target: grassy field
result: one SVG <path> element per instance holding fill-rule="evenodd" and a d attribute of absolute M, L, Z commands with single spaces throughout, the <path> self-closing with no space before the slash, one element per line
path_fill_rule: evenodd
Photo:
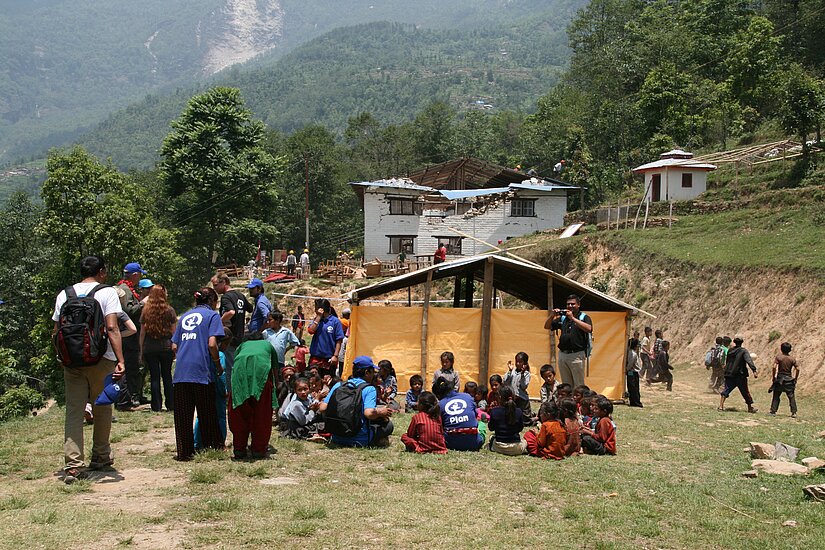
<path fill-rule="evenodd" d="M 5 424 L 0 435 L 0 548 L 67 548 L 245 548 L 274 547 L 515 548 L 560 545 L 587 548 L 818 548 L 825 536 L 825 508 L 803 498 L 802 485 L 825 482 L 825 474 L 796 478 L 761 475 L 755 479 L 743 479 L 741 472 L 750 468 L 748 455 L 741 450 L 751 441 L 782 441 L 802 448 L 802 456 L 825 455 L 825 442 L 814 435 L 825 427 L 825 407 L 817 397 L 800 396 L 800 420 L 789 419 L 785 401 L 778 417 L 767 417 L 766 381 L 760 380 L 754 390 L 761 413 L 748 415 L 737 394 L 728 403 L 740 411 L 716 412 L 717 397 L 704 391 L 705 369 L 679 366 L 672 395 L 659 388 L 643 390 L 644 409 L 615 408 L 619 444 L 617 457 L 578 457 L 554 463 L 527 457 L 510 458 L 486 452 L 425 456 L 407 454 L 395 435 L 390 450 L 330 449 L 317 444 L 272 439 L 278 451 L 270 460 L 251 463 L 231 463 L 226 452 L 210 452 L 187 464 L 173 462 L 172 415 L 147 412 L 121 413 L 113 431 L 118 471 L 95 482 L 84 481 L 67 487 L 53 475 L 62 461 L 62 410 L 56 407 L 44 415 Z M 397 431 L 406 427 L 409 415 L 396 416 Z M 785 520 L 796 520 L 798 527 L 782 527 Z"/>

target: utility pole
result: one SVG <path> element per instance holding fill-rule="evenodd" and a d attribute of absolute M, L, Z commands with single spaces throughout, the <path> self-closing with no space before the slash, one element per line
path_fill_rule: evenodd
<path fill-rule="evenodd" d="M 309 188 L 308 165 L 308 159 L 306 155 L 304 155 L 305 165 L 305 248 L 309 249 Z"/>

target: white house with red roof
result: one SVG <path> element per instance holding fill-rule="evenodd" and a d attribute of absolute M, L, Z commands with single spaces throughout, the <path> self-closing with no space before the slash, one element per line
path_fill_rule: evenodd
<path fill-rule="evenodd" d="M 634 168 L 633 173 L 643 175 L 645 186 L 645 200 L 650 201 L 690 200 L 705 192 L 707 187 L 707 173 L 716 169 L 716 165 L 693 160 L 694 154 L 678 149 L 674 149 L 660 155 L 660 159 Z"/>

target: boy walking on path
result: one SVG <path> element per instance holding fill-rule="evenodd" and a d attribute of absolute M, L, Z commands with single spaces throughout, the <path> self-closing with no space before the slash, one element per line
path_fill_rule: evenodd
<path fill-rule="evenodd" d="M 750 368 L 753 372 L 754 378 L 758 378 L 757 368 L 752 359 L 747 349 L 743 347 L 744 338 L 740 335 L 736 335 L 733 340 L 734 346 L 729 351 L 727 355 L 725 370 L 725 387 L 721 394 L 718 410 L 725 411 L 724 403 L 734 389 L 738 388 L 748 407 L 748 412 L 756 414 L 757 410 L 753 405 L 753 400 L 748 387 L 748 374 L 747 369 Z"/>
<path fill-rule="evenodd" d="M 723 338 L 719 335 L 715 341 L 715 345 L 706 353 L 705 364 L 706 368 L 711 371 L 709 382 L 709 389 L 718 394 L 724 385 L 724 369 L 727 350 L 723 345 Z"/>
<path fill-rule="evenodd" d="M 793 346 L 788 342 L 783 342 L 780 347 L 781 354 L 775 358 L 772 374 L 772 385 L 769 391 L 773 393 L 772 403 L 770 409 L 770 414 L 775 415 L 779 407 L 781 394 L 784 392 L 788 397 L 792 418 L 796 418 L 797 414 L 797 406 L 795 398 L 795 388 L 799 373 L 799 368 L 795 359 L 789 356 Z"/>

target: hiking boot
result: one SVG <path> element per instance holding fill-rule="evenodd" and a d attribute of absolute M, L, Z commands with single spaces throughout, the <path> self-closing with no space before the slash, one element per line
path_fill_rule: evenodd
<path fill-rule="evenodd" d="M 93 459 L 89 464 L 88 469 L 91 470 L 113 470 L 114 459 L 109 459 L 97 460 Z"/>

